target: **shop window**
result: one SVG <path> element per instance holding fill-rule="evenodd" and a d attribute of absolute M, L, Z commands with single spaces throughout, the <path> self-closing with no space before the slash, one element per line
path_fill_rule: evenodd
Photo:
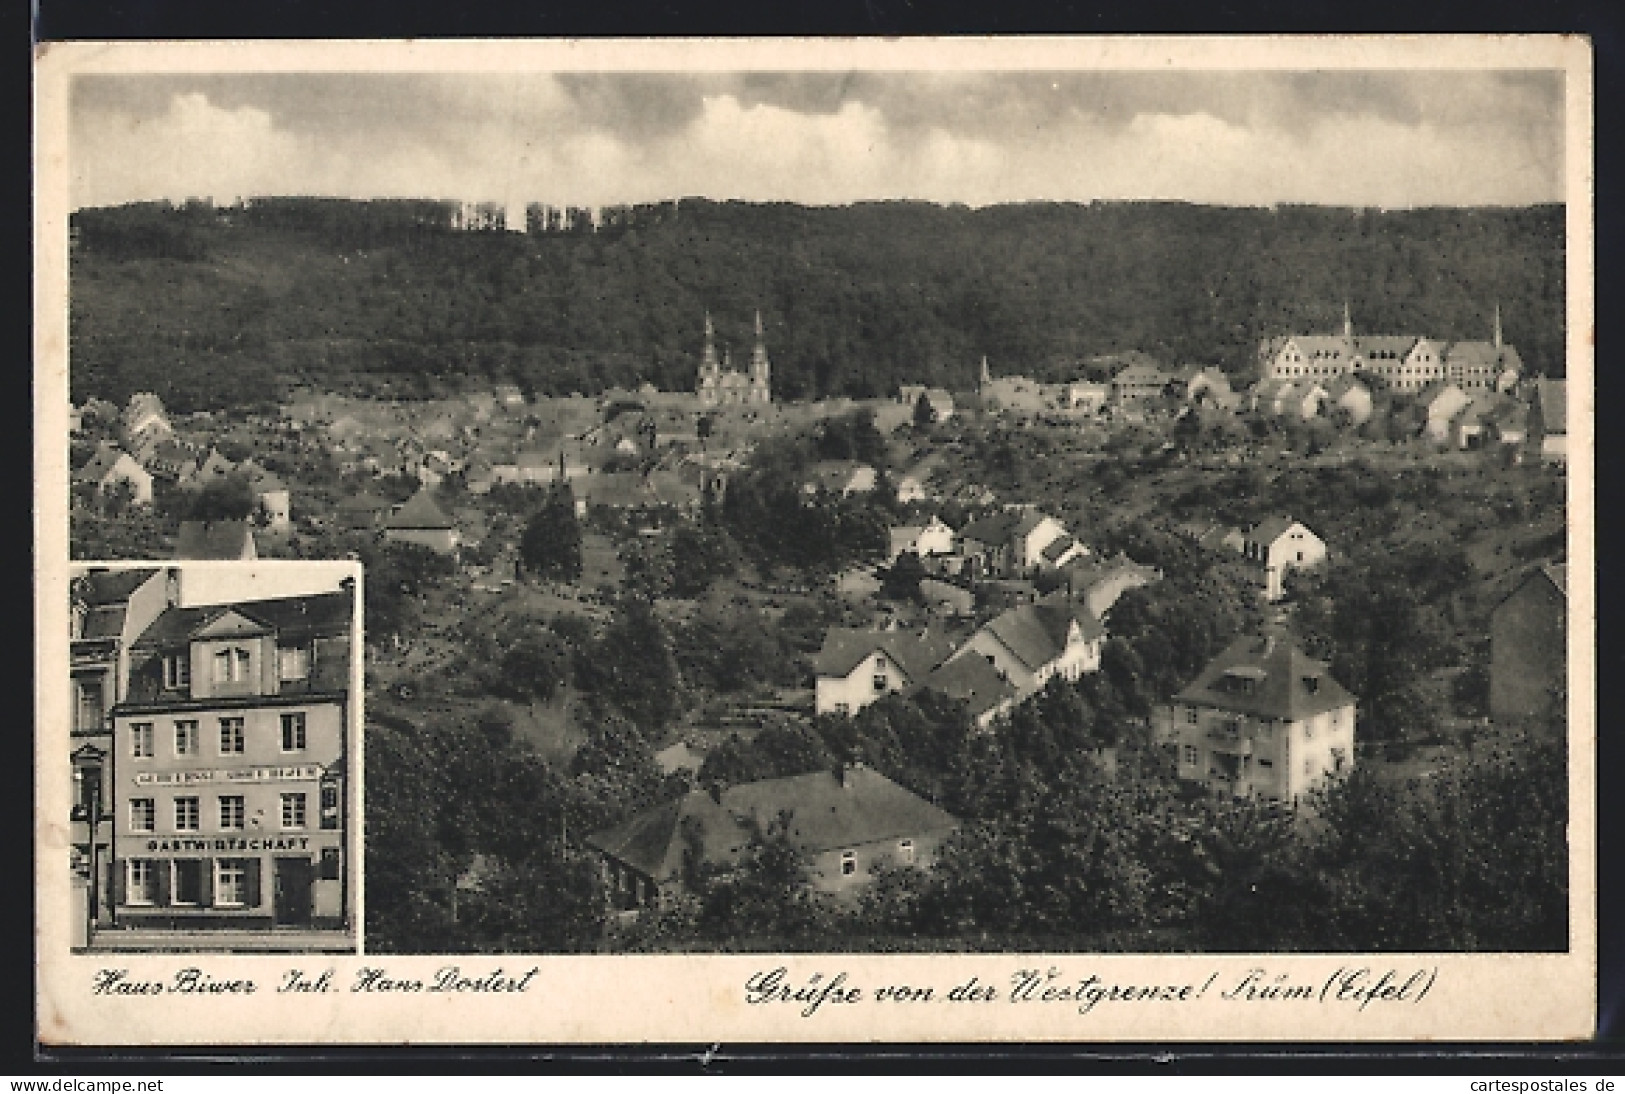
<path fill-rule="evenodd" d="M 177 757 L 196 755 L 198 751 L 198 722 L 194 720 L 182 720 L 174 722 L 174 752 Z"/>
<path fill-rule="evenodd" d="M 245 752 L 244 727 L 244 718 L 240 717 L 224 717 L 219 720 L 220 738 L 220 754 L 225 755 L 239 755 Z"/>
<path fill-rule="evenodd" d="M 130 727 L 131 735 L 131 754 L 133 758 L 151 758 L 155 755 L 154 742 L 154 731 L 152 723 L 132 723 Z"/>
<path fill-rule="evenodd" d="M 150 859 L 126 859 L 126 903 L 133 905 L 151 905 L 156 903 L 156 862 Z"/>
<path fill-rule="evenodd" d="M 245 798 L 240 795 L 228 795 L 219 797 L 219 826 L 222 831 L 238 831 L 244 829 L 245 817 Z"/>
<path fill-rule="evenodd" d="M 178 859 L 171 862 L 172 876 L 171 882 L 172 904 L 200 906 L 203 902 L 203 859 Z"/>
<path fill-rule="evenodd" d="M 199 830 L 199 822 L 200 814 L 199 799 L 195 796 L 187 796 L 174 798 L 174 829 L 178 832 L 194 832 Z"/>
<path fill-rule="evenodd" d="M 281 828 L 286 829 L 303 829 L 307 824 L 306 807 L 306 793 L 282 793 L 281 798 Z"/>
<path fill-rule="evenodd" d="M 306 714 L 302 712 L 294 712 L 281 715 L 282 752 L 296 752 L 305 750 L 307 746 L 307 735 Z"/>
<path fill-rule="evenodd" d="M 153 832 L 156 828 L 156 801 L 151 798 L 135 798 L 130 800 L 130 827 L 133 832 Z"/>

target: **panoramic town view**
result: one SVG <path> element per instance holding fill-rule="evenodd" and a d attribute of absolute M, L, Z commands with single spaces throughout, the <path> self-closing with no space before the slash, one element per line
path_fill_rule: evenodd
<path fill-rule="evenodd" d="M 1166 84 L 985 73 L 981 105 L 950 120 L 958 97 L 914 77 L 572 77 L 524 100 L 567 148 L 595 132 L 643 149 L 644 189 L 593 189 L 586 169 L 550 160 L 533 180 L 455 173 L 449 112 L 509 101 L 470 76 L 456 95 L 408 81 L 400 99 L 361 76 L 322 76 L 382 121 L 355 138 L 349 190 L 327 160 L 197 179 L 113 166 L 85 183 L 69 225 L 71 556 L 159 566 L 81 582 L 82 618 L 148 619 L 96 639 L 98 703 L 76 702 L 75 733 L 118 752 L 171 694 L 130 692 L 131 651 L 188 640 L 157 590 L 179 560 L 359 559 L 364 573 L 365 945 L 369 952 L 1562 951 L 1569 946 L 1565 217 L 1560 175 L 1497 192 L 1450 126 L 1507 125 L 1499 144 L 1561 145 L 1562 78 L 1478 72 L 1454 79 L 1243 73 Z M 997 166 L 959 151 L 967 176 L 911 172 L 909 124 L 993 146 L 1024 117 L 1064 136 L 1095 100 L 1138 119 L 1185 117 L 1320 149 L 1354 116 L 1403 148 L 1421 126 L 1458 164 L 1369 188 L 1310 170 L 1282 189 L 1190 152 L 1188 190 L 1091 168 L 1092 192 L 999 190 Z M 228 125 L 263 152 L 332 137 L 333 120 L 292 79 L 84 77 L 74 116 L 85 134 L 147 110 L 158 150 Z M 846 144 L 798 130 L 870 114 L 894 189 L 831 165 Z M 315 857 L 293 883 L 334 882 L 316 902 L 263 900 L 268 929 L 341 916 L 338 859 Z M 446 142 L 436 169 L 381 184 L 363 163 L 390 123 L 400 150 Z M 140 917 L 163 922 L 174 888 L 115 867 L 106 876 L 104 936 L 138 884 Z M 120 800 L 84 830 L 88 842 L 119 847 L 129 824 L 159 840 L 172 812 Z M 1011 173 L 1068 172 L 1066 157 L 1009 136 Z M 245 608 L 271 650 L 291 608 Z M 755 132 L 781 134 L 787 167 L 759 167 Z M 733 142 L 671 141 L 732 122 Z M 409 133 L 413 99 L 441 124 Z"/>

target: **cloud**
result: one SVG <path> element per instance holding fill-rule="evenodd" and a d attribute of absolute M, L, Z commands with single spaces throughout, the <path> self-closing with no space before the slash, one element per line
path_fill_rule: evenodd
<path fill-rule="evenodd" d="M 1246 72 L 1093 72 L 596 74 L 277 74 L 85 77 L 74 90 L 74 203 L 103 204 L 148 198 L 308 193 L 329 196 L 414 196 L 594 204 L 691 196 L 826 203 L 905 197 L 976 205 L 1029 199 L 1166 198 L 1233 204 L 1304 202 L 1380 205 L 1526 203 L 1561 198 L 1561 75 L 1556 73 Z"/>

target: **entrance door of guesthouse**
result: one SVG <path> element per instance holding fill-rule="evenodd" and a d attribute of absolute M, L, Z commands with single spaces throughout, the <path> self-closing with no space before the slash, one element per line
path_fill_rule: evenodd
<path fill-rule="evenodd" d="M 274 915 L 277 925 L 310 925 L 312 914 L 312 888 L 313 874 L 311 860 L 303 857 L 277 857 L 275 863 Z"/>

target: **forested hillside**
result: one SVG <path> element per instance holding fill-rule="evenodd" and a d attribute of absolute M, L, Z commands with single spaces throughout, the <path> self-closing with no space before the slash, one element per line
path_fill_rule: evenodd
<path fill-rule="evenodd" d="M 143 205 L 77 212 L 72 269 L 72 396 L 124 400 L 135 390 L 154 390 L 174 409 L 217 408 L 273 400 L 287 383 L 408 398 L 490 380 L 517 380 L 533 393 L 559 394 L 648 381 L 673 390 L 692 386 L 707 308 L 737 366 L 748 358 L 754 309 L 761 309 L 780 397 L 891 395 L 900 381 L 969 388 L 984 353 L 995 371 L 1057 378 L 1091 355 L 1142 348 L 1170 364 L 1202 363 L 1249 371 L 1260 338 L 1288 332 L 1334 332 L 1347 299 L 1360 332 L 1426 334 L 1447 340 L 1488 338 L 1497 301 L 1507 336 L 1535 372 L 1563 374 L 1564 212 L 1561 207 L 1383 212 L 1314 207 L 1235 209 L 1166 203 L 1034 204 L 973 209 L 904 202 L 828 207 L 688 201 L 623 210 L 609 226 L 534 234 L 451 231 L 424 223 L 427 203 L 273 199 L 238 207 Z"/>

